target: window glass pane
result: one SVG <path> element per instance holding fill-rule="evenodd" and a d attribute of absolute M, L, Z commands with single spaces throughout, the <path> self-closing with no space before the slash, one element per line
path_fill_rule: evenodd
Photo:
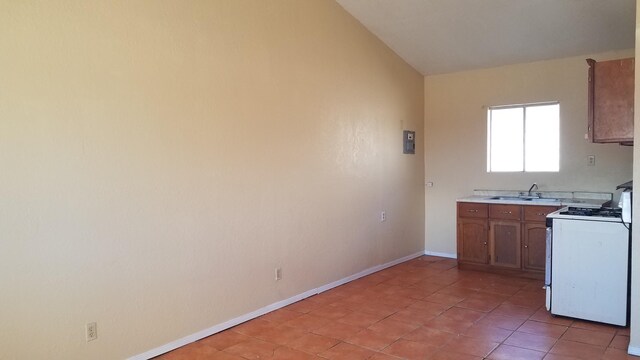
<path fill-rule="evenodd" d="M 559 104 L 526 107 L 525 130 L 525 171 L 530 172 L 555 171 L 559 171 Z"/>
<path fill-rule="evenodd" d="M 523 118 L 523 108 L 507 108 L 503 109 L 491 109 L 490 114 L 490 131 L 489 135 L 490 143 L 490 171 L 496 172 L 505 171 L 523 171 L 523 133 L 524 129 Z"/>

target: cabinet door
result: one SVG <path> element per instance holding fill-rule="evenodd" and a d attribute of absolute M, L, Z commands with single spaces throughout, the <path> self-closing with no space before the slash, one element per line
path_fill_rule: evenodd
<path fill-rule="evenodd" d="M 592 141 L 597 143 L 618 142 L 633 142 L 634 94 L 634 58 L 596 62 L 591 59 L 587 60 L 590 66 L 589 73 L 589 133 Z"/>
<path fill-rule="evenodd" d="M 545 271 L 546 232 L 546 226 L 542 223 L 526 223 L 524 226 L 523 251 L 523 269 Z"/>
<path fill-rule="evenodd" d="M 484 264 L 488 264 L 488 255 L 487 244 L 488 236 L 487 221 L 479 219 L 466 219 L 460 218 L 458 221 L 457 243 L 458 253 L 458 260 L 464 262 Z"/>
<path fill-rule="evenodd" d="M 521 228 L 519 222 L 501 221 L 490 221 L 490 233 L 489 237 L 490 249 L 490 264 L 496 266 L 514 268 L 521 268 Z"/>

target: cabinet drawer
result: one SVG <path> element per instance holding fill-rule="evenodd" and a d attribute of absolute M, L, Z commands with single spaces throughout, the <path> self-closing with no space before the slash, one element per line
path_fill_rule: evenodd
<path fill-rule="evenodd" d="M 523 206 L 517 205 L 512 205 L 492 204 L 490 207 L 490 217 L 494 219 L 519 220 L 521 219 L 521 207 Z"/>
<path fill-rule="evenodd" d="M 469 203 L 460 202 L 458 205 L 458 217 L 475 218 L 487 218 L 488 212 L 488 205 L 480 203 Z"/>
<path fill-rule="evenodd" d="M 558 207 L 550 206 L 524 206 L 524 221 L 538 221 L 543 222 L 546 220 L 546 216 L 550 213 L 558 209 Z"/>

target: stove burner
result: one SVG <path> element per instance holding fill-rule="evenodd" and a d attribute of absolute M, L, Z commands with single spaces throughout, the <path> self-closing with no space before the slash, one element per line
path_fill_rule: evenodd
<path fill-rule="evenodd" d="M 621 212 L 622 212 L 620 208 L 603 208 L 605 207 L 596 208 L 572 207 L 569 207 L 567 211 L 560 212 L 561 215 L 591 216 L 621 218 Z"/>

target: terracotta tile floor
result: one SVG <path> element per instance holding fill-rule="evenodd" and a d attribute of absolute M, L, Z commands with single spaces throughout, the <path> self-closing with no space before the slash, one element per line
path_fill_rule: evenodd
<path fill-rule="evenodd" d="M 373 274 L 278 310 L 163 355 L 157 358 L 163 360 L 192 359 L 373 359 L 424 359 L 435 360 L 495 359 L 520 360 L 537 359 L 558 360 L 581 359 L 640 359 L 626 354 L 629 337 L 629 329 L 560 317 L 552 317 L 544 308 L 545 293 L 539 281 L 457 269 L 455 260 L 424 256 Z"/>

